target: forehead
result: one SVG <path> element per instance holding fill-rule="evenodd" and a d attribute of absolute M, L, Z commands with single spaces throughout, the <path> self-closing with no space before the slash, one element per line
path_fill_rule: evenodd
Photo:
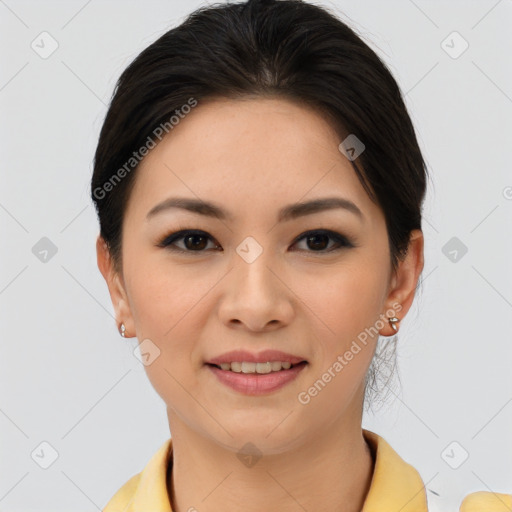
<path fill-rule="evenodd" d="M 135 208 L 146 211 L 170 194 L 229 203 L 236 209 L 252 206 L 254 214 L 259 207 L 265 209 L 268 201 L 280 205 L 337 193 L 357 203 L 361 209 L 371 209 L 373 205 L 362 187 L 349 161 L 339 150 L 340 136 L 321 114 L 312 107 L 277 98 L 251 98 L 242 100 L 218 99 L 201 102 L 153 149 L 148 154 L 140 164 L 132 196 L 136 196 Z"/>

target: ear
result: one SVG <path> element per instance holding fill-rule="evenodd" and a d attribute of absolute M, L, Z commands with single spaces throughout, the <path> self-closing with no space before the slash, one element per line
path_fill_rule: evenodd
<path fill-rule="evenodd" d="M 105 241 L 100 235 L 97 239 L 96 246 L 98 267 L 106 282 L 108 287 L 111 299 L 115 312 L 116 320 L 118 323 L 117 328 L 119 329 L 121 323 L 125 324 L 126 332 L 125 337 L 130 337 L 130 333 L 135 333 L 133 317 L 131 313 L 122 275 L 115 271 L 112 257 Z"/>
<path fill-rule="evenodd" d="M 386 301 L 386 307 L 389 313 L 383 313 L 385 319 L 389 318 L 392 310 L 396 311 L 394 315 L 401 320 L 405 317 L 411 306 L 414 298 L 419 277 L 424 267 L 424 238 L 421 230 L 417 229 L 411 232 L 408 250 L 404 259 L 400 262 L 397 270 L 392 275 L 389 292 Z M 385 325 L 379 332 L 382 336 L 391 336 L 396 334 L 390 323 L 386 320 Z M 396 321 L 395 325 L 399 328 L 400 323 Z"/>

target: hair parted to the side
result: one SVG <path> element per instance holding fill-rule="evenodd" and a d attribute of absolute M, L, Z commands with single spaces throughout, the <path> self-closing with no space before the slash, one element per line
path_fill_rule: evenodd
<path fill-rule="evenodd" d="M 145 145 L 160 125 L 169 126 L 169 118 L 184 117 L 185 107 L 215 98 L 247 99 L 261 97 L 283 98 L 314 108 L 336 129 L 341 143 L 351 133 L 364 143 L 366 149 L 350 164 L 371 199 L 382 208 L 388 232 L 391 268 L 396 271 L 399 261 L 407 254 L 411 230 L 421 229 L 422 205 L 426 190 L 427 169 L 420 150 L 412 123 L 395 79 L 376 53 L 346 24 L 324 8 L 299 0 L 250 0 L 245 2 L 205 6 L 191 13 L 183 23 L 165 33 L 138 55 L 119 77 L 98 141 L 91 184 L 91 196 L 98 214 L 101 234 L 110 252 L 116 271 L 122 272 L 121 236 L 124 216 L 140 160 L 133 158 L 134 152 Z M 380 391 L 376 385 L 388 358 L 379 353 L 396 344 L 393 336 L 381 350 L 378 346 L 365 380 L 365 402 L 369 404 Z"/>

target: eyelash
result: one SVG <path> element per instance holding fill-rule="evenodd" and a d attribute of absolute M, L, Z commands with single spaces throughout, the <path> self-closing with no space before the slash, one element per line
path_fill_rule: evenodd
<path fill-rule="evenodd" d="M 323 254 L 334 252 L 355 247 L 357 245 L 345 236 L 333 231 L 325 229 L 309 230 L 302 234 L 294 240 L 293 245 L 306 238 L 309 236 L 320 235 L 325 235 L 336 242 L 339 246 L 331 249 L 315 251 L 311 250 L 304 250 L 304 252 Z M 172 246 L 173 243 L 184 238 L 189 235 L 196 236 L 205 236 L 210 240 L 216 242 L 209 234 L 201 230 L 189 229 L 181 229 L 181 230 L 165 236 L 157 245 L 158 247 L 165 248 L 174 252 L 186 253 L 188 254 L 206 252 L 206 249 L 196 251 L 178 248 L 176 246 Z"/>

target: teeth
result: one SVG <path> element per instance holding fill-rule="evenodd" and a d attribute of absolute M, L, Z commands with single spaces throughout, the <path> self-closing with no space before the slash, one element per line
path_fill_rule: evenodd
<path fill-rule="evenodd" d="M 282 363 L 278 361 L 275 361 L 271 363 L 271 367 L 272 371 L 279 371 L 281 369 L 282 365 Z"/>
<path fill-rule="evenodd" d="M 290 362 L 271 361 L 273 362 L 258 363 L 250 362 L 238 362 L 224 363 L 220 364 L 221 369 L 227 371 L 231 371 L 239 373 L 254 374 L 252 373 L 265 374 L 282 370 L 283 369 L 288 369 L 292 366 Z"/>
<path fill-rule="evenodd" d="M 246 362 L 242 362 L 241 365 L 241 372 L 244 373 L 254 373 L 256 369 L 257 364 L 256 363 Z"/>
<path fill-rule="evenodd" d="M 240 363 L 234 362 L 236 363 L 232 363 L 231 368 L 232 371 L 237 372 L 241 372 L 241 363 Z"/>

